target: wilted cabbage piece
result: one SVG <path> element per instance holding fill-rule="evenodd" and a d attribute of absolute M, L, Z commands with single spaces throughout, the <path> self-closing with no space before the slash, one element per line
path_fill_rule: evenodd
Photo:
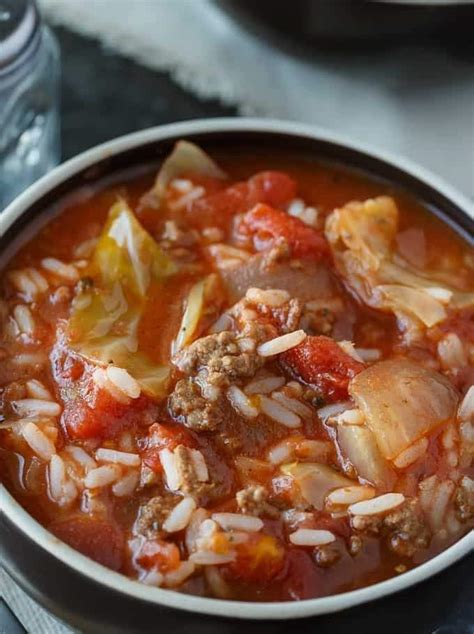
<path fill-rule="evenodd" d="M 331 490 L 342 487 L 353 485 L 354 481 L 348 478 L 339 472 L 326 465 L 317 463 L 292 463 L 281 466 L 281 470 L 283 474 L 293 477 L 304 499 L 315 508 L 319 510 L 323 509 L 326 496 Z"/>
<path fill-rule="evenodd" d="M 415 441 L 429 433 L 441 424 L 454 418 L 458 401 L 458 394 L 446 377 L 406 359 L 394 359 L 377 363 L 369 367 L 354 377 L 349 386 L 349 392 L 365 416 L 367 426 L 372 432 L 383 457 L 392 460 Z"/>
<path fill-rule="evenodd" d="M 459 308 L 474 305 L 474 294 L 463 292 L 445 283 L 443 274 L 437 272 L 421 273 L 397 256 L 394 247 L 398 224 L 398 210 L 393 199 L 389 197 L 380 197 L 362 202 L 351 202 L 331 213 L 326 222 L 326 236 L 330 244 L 337 268 L 359 297 L 368 305 L 395 314 L 402 329 L 410 335 L 416 335 L 421 328 L 432 327 L 446 318 L 446 307 Z"/>
<path fill-rule="evenodd" d="M 362 425 L 355 425 L 339 424 L 337 431 L 337 440 L 340 451 L 344 459 L 349 461 L 357 471 L 358 476 L 368 481 L 381 490 L 391 491 L 395 478 L 395 474 L 385 459 L 381 454 L 371 430 Z"/>
<path fill-rule="evenodd" d="M 181 177 L 186 174 L 198 174 L 204 176 L 220 179 L 224 179 L 227 177 L 225 173 L 203 150 L 193 143 L 186 141 L 178 141 L 175 146 L 172 152 L 164 162 L 157 176 L 153 190 L 159 201 L 165 196 L 168 185 L 175 178 Z"/>
<path fill-rule="evenodd" d="M 154 240 L 143 228 L 124 200 L 119 200 L 111 209 L 88 269 L 84 270 L 84 280 L 91 279 L 93 283 L 85 287 L 75 298 L 67 329 L 68 337 L 72 348 L 96 363 L 112 363 L 129 371 L 139 382 L 145 393 L 159 397 L 163 391 L 169 372 L 167 367 L 157 365 L 138 349 L 138 326 L 146 304 L 151 284 L 162 280 L 176 271 L 176 266 L 160 249 Z"/>

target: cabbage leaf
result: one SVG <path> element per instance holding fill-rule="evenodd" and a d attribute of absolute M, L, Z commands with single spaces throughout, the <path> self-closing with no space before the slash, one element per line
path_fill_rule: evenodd
<path fill-rule="evenodd" d="M 112 363 L 127 370 L 140 384 L 144 392 L 155 397 L 162 396 L 170 369 L 152 362 L 139 348 L 138 327 L 147 302 L 147 296 L 152 283 L 161 281 L 176 272 L 176 265 L 163 253 L 154 240 L 142 226 L 124 200 L 120 199 L 112 207 L 88 268 L 84 272 L 83 281 L 91 280 L 75 297 L 67 327 L 68 338 L 73 349 L 94 362 L 104 364 Z"/>

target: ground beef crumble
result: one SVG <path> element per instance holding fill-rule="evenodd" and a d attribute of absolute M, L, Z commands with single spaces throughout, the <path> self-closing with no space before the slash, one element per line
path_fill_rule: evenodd
<path fill-rule="evenodd" d="M 196 431 L 214 430 L 218 426 L 222 419 L 222 411 L 218 403 L 205 399 L 202 395 L 199 385 L 191 378 L 186 378 L 178 381 L 169 399 L 169 407 L 171 415 L 176 419 L 182 421 L 185 426 Z"/>
<path fill-rule="evenodd" d="M 134 527 L 134 532 L 139 535 L 142 535 L 148 538 L 154 538 L 158 537 L 162 530 L 162 524 L 179 500 L 176 496 L 164 494 L 152 497 L 147 502 L 140 506 L 136 521 Z"/>
<path fill-rule="evenodd" d="M 456 492 L 454 500 L 456 511 L 456 515 L 461 522 L 465 522 L 474 517 L 474 480 L 466 476 L 462 480 Z"/>
<path fill-rule="evenodd" d="M 245 514 L 257 516 L 266 515 L 273 517 L 279 516 L 279 512 L 275 507 L 268 503 L 268 494 L 265 488 L 260 485 L 249 485 L 249 486 L 241 490 L 236 493 L 236 500 L 240 511 Z"/>

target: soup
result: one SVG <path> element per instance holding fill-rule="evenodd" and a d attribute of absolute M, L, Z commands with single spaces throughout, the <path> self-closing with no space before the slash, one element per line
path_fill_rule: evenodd
<path fill-rule="evenodd" d="M 2 275 L 0 470 L 2 481 L 25 508 L 59 538 L 97 562 L 146 584 L 209 597 L 258 601 L 282 601 L 315 598 L 359 588 L 398 575 L 433 557 L 473 528 L 473 451 L 474 255 L 470 244 L 405 192 L 354 171 L 298 156 L 243 149 L 211 158 L 193 144 L 181 140 L 155 176 L 151 170 L 74 193 L 58 203 L 6 265 Z"/>

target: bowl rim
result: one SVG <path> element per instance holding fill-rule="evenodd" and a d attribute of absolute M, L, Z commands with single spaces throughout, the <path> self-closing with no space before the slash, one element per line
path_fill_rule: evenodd
<path fill-rule="evenodd" d="M 17 528 L 53 557 L 87 578 L 118 592 L 149 603 L 202 614 L 240 619 L 271 620 L 301 618 L 335 612 L 380 598 L 414 585 L 438 573 L 457 561 L 474 549 L 474 530 L 469 533 L 442 552 L 423 564 L 399 576 L 359 589 L 335 595 L 300 601 L 253 603 L 200 597 L 148 586 L 104 567 L 70 547 L 58 539 L 27 513 L 0 482 L 0 509 Z M 88 150 L 62 164 L 31 186 L 11 203 L 0 216 L 0 236 L 41 197 L 72 176 L 107 158 L 146 144 L 204 133 L 258 132 L 283 134 L 331 143 L 363 153 L 399 169 L 423 182 L 453 202 L 472 219 L 474 218 L 474 203 L 438 176 L 411 161 L 315 126 L 280 120 L 251 118 L 217 118 L 196 120 L 154 127 L 119 137 Z"/>

